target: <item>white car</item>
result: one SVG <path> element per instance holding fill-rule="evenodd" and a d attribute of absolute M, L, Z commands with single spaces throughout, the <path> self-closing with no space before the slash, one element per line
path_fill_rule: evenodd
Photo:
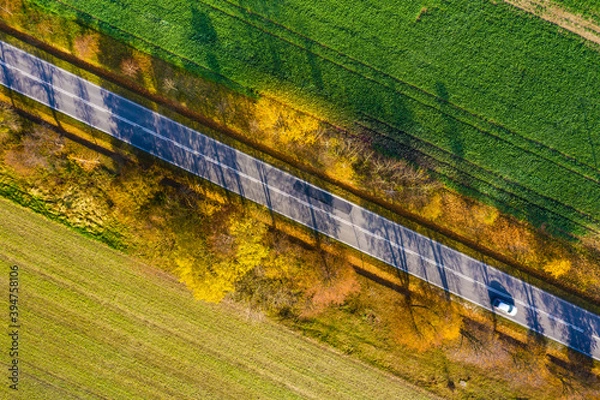
<path fill-rule="evenodd" d="M 516 306 L 514 305 L 509 304 L 505 302 L 502 299 L 498 298 L 494 299 L 494 300 L 492 304 L 495 310 L 497 310 L 501 312 L 510 316 L 514 316 L 516 315 L 518 310 Z"/>

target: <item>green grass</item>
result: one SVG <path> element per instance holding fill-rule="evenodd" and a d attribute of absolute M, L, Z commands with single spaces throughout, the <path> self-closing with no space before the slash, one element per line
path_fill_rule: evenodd
<path fill-rule="evenodd" d="M 438 176 L 470 195 L 483 198 L 538 225 L 545 223 L 550 230 L 580 233 L 600 225 L 600 136 L 594 128 L 600 120 L 600 76 L 594 72 L 600 59 L 597 49 L 577 36 L 562 32 L 559 28 L 505 4 L 470 0 L 407 2 L 366 1 L 349 5 L 334 1 L 291 0 L 284 2 L 205 0 L 191 3 L 181 0 L 86 1 L 82 0 L 29 0 L 52 8 L 64 15 L 72 15 L 142 49 L 217 80 L 264 92 L 278 92 L 279 97 L 293 99 L 311 110 L 325 104 L 338 113 L 330 118 L 341 119 L 387 134 L 399 142 L 396 153 L 415 148 L 429 163 Z M 77 7 L 79 13 L 63 4 Z"/>
<path fill-rule="evenodd" d="M 0 198 L 0 286 L 7 294 L 9 265 L 18 265 L 20 269 L 20 394 L 23 399 L 108 398 L 112 399 L 283 398 L 402 398 L 411 399 L 430 398 L 396 378 L 318 345 L 269 322 L 244 318 L 244 314 L 230 307 L 204 304 L 193 300 L 188 292 L 170 275 L 135 261 L 105 246 Z M 2 369 L 6 371 L 8 355 L 3 353 L 1 360 Z M 7 335 L 2 335 L 1 347 L 8 348 Z M 0 393 L 11 394 L 3 383 Z"/>

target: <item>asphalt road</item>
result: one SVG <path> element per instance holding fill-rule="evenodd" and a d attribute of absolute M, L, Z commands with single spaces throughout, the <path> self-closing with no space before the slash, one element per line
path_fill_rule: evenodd
<path fill-rule="evenodd" d="M 547 337 L 600 360 L 600 317 L 490 266 L 434 241 L 267 164 L 63 70 L 5 43 L 0 42 L 0 84 L 171 163 L 313 229 L 484 308 L 490 309 L 493 298 L 501 297 L 519 308 L 515 317 L 503 316 Z"/>

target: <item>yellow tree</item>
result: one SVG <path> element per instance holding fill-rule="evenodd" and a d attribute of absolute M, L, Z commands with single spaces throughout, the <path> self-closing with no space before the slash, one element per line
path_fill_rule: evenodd
<path fill-rule="evenodd" d="M 571 261 L 564 259 L 556 259 L 549 262 L 544 266 L 544 270 L 555 278 L 558 278 L 568 272 L 571 268 Z"/>
<path fill-rule="evenodd" d="M 267 232 L 267 226 L 249 217 L 233 213 L 228 222 L 228 233 L 233 242 L 233 254 L 220 248 L 204 249 L 194 257 L 183 255 L 176 258 L 176 270 L 180 277 L 180 281 L 185 283 L 193 292 L 194 296 L 198 299 L 213 302 L 219 302 L 229 293 L 235 290 L 235 283 L 250 271 L 257 267 L 268 257 L 270 250 L 264 243 L 264 238 Z"/>
<path fill-rule="evenodd" d="M 320 124 L 318 120 L 306 114 L 297 111 L 285 105 L 263 97 L 256 103 L 254 116 L 260 130 L 268 134 L 277 140 L 285 144 L 298 144 L 302 146 L 312 145 L 316 143 L 321 133 L 319 129 Z"/>

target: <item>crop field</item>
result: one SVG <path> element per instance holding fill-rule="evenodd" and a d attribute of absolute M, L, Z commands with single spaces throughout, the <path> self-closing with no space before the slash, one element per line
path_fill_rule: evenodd
<path fill-rule="evenodd" d="M 207 76 L 278 97 L 357 128 L 387 135 L 397 143 L 386 151 L 424 161 L 440 178 L 473 197 L 481 198 L 553 232 L 582 234 L 600 230 L 600 131 L 600 75 L 596 73 L 600 57 L 597 47 L 570 33 L 504 3 L 464 0 L 447 2 L 367 1 L 349 5 L 344 2 L 296 0 L 283 2 L 208 0 L 197 1 L 171 0 L 29 0 L 64 15 L 73 16 L 135 46 Z"/>
<path fill-rule="evenodd" d="M 0 198 L 0 286 L 7 294 L 10 265 L 19 266 L 19 362 L 20 368 L 19 399 L 123 399 L 272 398 L 277 399 L 324 398 L 392 398 L 423 399 L 430 398 L 408 387 L 403 381 L 316 344 L 270 322 L 247 318 L 244 313 L 227 306 L 210 305 L 193 300 L 191 294 L 170 275 L 147 265 L 142 264 L 27 210 Z M 8 351 L 3 351 L 0 361 L 6 376 L 9 360 Z M 0 391 L 0 398 L 15 398 L 4 382 Z M 9 348 L 8 335 L 3 334 L 0 344 L 4 350 Z"/>

